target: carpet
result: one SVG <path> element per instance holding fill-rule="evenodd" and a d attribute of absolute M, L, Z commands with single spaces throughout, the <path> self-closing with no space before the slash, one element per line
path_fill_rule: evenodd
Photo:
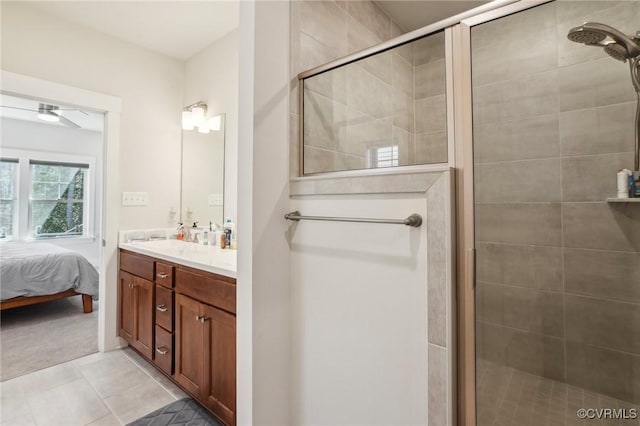
<path fill-rule="evenodd" d="M 0 382 L 97 352 L 98 316 L 98 302 L 93 302 L 93 312 L 89 314 L 83 313 L 81 296 L 70 297 L 40 304 L 0 311 Z"/>
<path fill-rule="evenodd" d="M 223 426 L 218 422 L 212 417 L 199 405 L 192 399 L 187 397 L 176 401 L 149 414 L 126 425 L 129 426 Z"/>

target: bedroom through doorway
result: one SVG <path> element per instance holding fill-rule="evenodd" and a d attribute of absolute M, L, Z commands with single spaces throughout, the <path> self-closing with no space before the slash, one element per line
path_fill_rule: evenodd
<path fill-rule="evenodd" d="M 48 100 L 17 96 L 3 93 L 0 97 L 0 305 L 0 382 L 97 352 L 99 348 L 98 340 L 101 239 L 104 188 L 105 114 L 90 109 Z"/>

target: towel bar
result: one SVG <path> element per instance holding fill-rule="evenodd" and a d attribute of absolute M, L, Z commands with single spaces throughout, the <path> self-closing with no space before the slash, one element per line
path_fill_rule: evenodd
<path fill-rule="evenodd" d="M 414 213 L 404 219 L 385 219 L 363 218 L 336 217 L 318 216 L 302 216 L 299 211 L 294 211 L 284 215 L 285 219 L 294 221 L 307 220 L 329 221 L 350 222 L 370 223 L 393 224 L 399 224 L 414 227 L 420 227 L 422 223 L 422 219 L 421 215 Z"/>

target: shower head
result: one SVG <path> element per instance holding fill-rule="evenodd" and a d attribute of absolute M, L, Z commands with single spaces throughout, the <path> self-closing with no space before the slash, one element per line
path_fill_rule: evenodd
<path fill-rule="evenodd" d="M 624 62 L 629 58 L 627 50 L 623 47 L 615 42 L 610 41 L 604 45 L 604 50 L 608 55 L 617 60 Z"/>
<path fill-rule="evenodd" d="M 588 45 L 603 47 L 608 54 L 614 58 L 623 61 L 640 55 L 640 39 L 633 36 L 628 36 L 614 28 L 604 24 L 593 22 L 588 22 L 580 26 L 572 28 L 567 35 L 568 39 L 574 42 L 581 43 Z M 614 41 L 606 41 L 607 37 Z"/>
<path fill-rule="evenodd" d="M 574 42 L 579 43 L 590 45 L 596 45 L 606 39 L 606 34 L 598 32 L 594 32 L 584 28 L 583 26 L 571 28 L 567 36 L 569 40 Z"/>

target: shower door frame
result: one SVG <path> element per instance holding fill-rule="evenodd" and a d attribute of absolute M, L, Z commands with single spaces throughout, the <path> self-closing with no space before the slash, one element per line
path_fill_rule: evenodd
<path fill-rule="evenodd" d="M 452 27 L 453 44 L 452 49 L 453 62 L 454 110 L 454 159 L 456 190 L 456 225 L 457 325 L 457 417 L 459 426 L 476 426 L 476 377 L 475 288 L 476 265 L 473 142 L 473 128 L 471 28 L 500 18 L 527 10 L 556 0 L 522 0 L 462 20 Z"/>

